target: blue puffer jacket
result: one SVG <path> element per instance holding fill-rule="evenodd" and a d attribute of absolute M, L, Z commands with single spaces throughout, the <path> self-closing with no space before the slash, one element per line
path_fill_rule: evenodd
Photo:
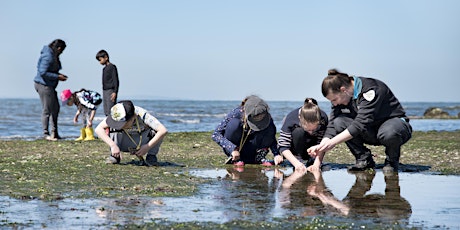
<path fill-rule="evenodd" d="M 37 67 L 37 74 L 34 79 L 34 81 L 40 84 L 55 88 L 57 87 L 59 80 L 58 81 L 59 71 L 61 68 L 61 64 L 58 60 L 54 58 L 53 50 L 49 46 L 44 46 L 41 52 Z"/>

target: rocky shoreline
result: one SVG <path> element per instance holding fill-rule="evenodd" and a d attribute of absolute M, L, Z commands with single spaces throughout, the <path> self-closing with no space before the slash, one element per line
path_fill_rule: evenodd
<path fill-rule="evenodd" d="M 447 112 L 442 109 L 443 108 L 435 107 L 431 107 L 427 109 L 426 109 L 423 115 L 424 116 L 409 116 L 410 119 L 460 119 L 460 112 L 456 115 L 451 115 Z"/>

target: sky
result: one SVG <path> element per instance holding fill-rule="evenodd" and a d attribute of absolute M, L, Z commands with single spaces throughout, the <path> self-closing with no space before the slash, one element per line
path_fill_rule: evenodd
<path fill-rule="evenodd" d="M 321 92 L 321 83 L 330 68 L 335 68 L 348 74 L 380 79 L 388 85 L 401 102 L 460 102 L 460 78 L 458 71 L 460 64 L 460 0 L 445 0 L 329 1 L 305 1 L 241 0 L 226 1 L 196 0 L 161 1 L 157 0 L 121 1 L 68 1 L 48 0 L 40 1 L 12 0 L 0 2 L 0 80 L 0 98 L 39 98 L 33 87 L 33 79 L 37 72 L 37 63 L 41 49 L 55 39 L 63 39 L 68 45 L 61 57 L 63 68 L 60 72 L 70 77 L 67 81 L 58 83 L 58 93 L 67 88 L 73 91 L 85 88 L 102 92 L 102 67 L 94 57 L 100 49 L 108 50 L 111 62 L 117 66 L 120 80 L 119 99 L 240 100 L 249 95 L 254 94 L 271 101 L 302 101 L 307 97 L 313 97 L 320 101 L 326 101 Z"/>

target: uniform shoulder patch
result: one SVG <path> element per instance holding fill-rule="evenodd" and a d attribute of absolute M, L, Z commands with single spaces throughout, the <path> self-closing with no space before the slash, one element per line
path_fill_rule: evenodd
<path fill-rule="evenodd" d="M 370 102 L 371 101 L 375 98 L 375 92 L 374 90 L 370 90 L 368 91 L 364 93 L 363 92 L 363 97 L 368 101 Z"/>

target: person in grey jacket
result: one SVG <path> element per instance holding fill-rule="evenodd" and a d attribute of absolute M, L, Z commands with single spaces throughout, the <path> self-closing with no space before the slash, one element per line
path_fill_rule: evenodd
<path fill-rule="evenodd" d="M 65 75 L 59 72 L 62 67 L 59 57 L 66 47 L 64 40 L 56 39 L 47 46 L 43 46 L 37 66 L 37 74 L 34 79 L 34 86 L 36 91 L 39 95 L 42 106 L 42 111 L 41 120 L 44 137 L 48 140 L 53 140 L 61 139 L 58 133 L 58 116 L 60 108 L 60 103 L 57 96 L 56 88 L 60 80 L 61 81 L 66 81 L 68 77 Z M 50 116 L 51 118 L 51 134 L 49 131 Z"/>

